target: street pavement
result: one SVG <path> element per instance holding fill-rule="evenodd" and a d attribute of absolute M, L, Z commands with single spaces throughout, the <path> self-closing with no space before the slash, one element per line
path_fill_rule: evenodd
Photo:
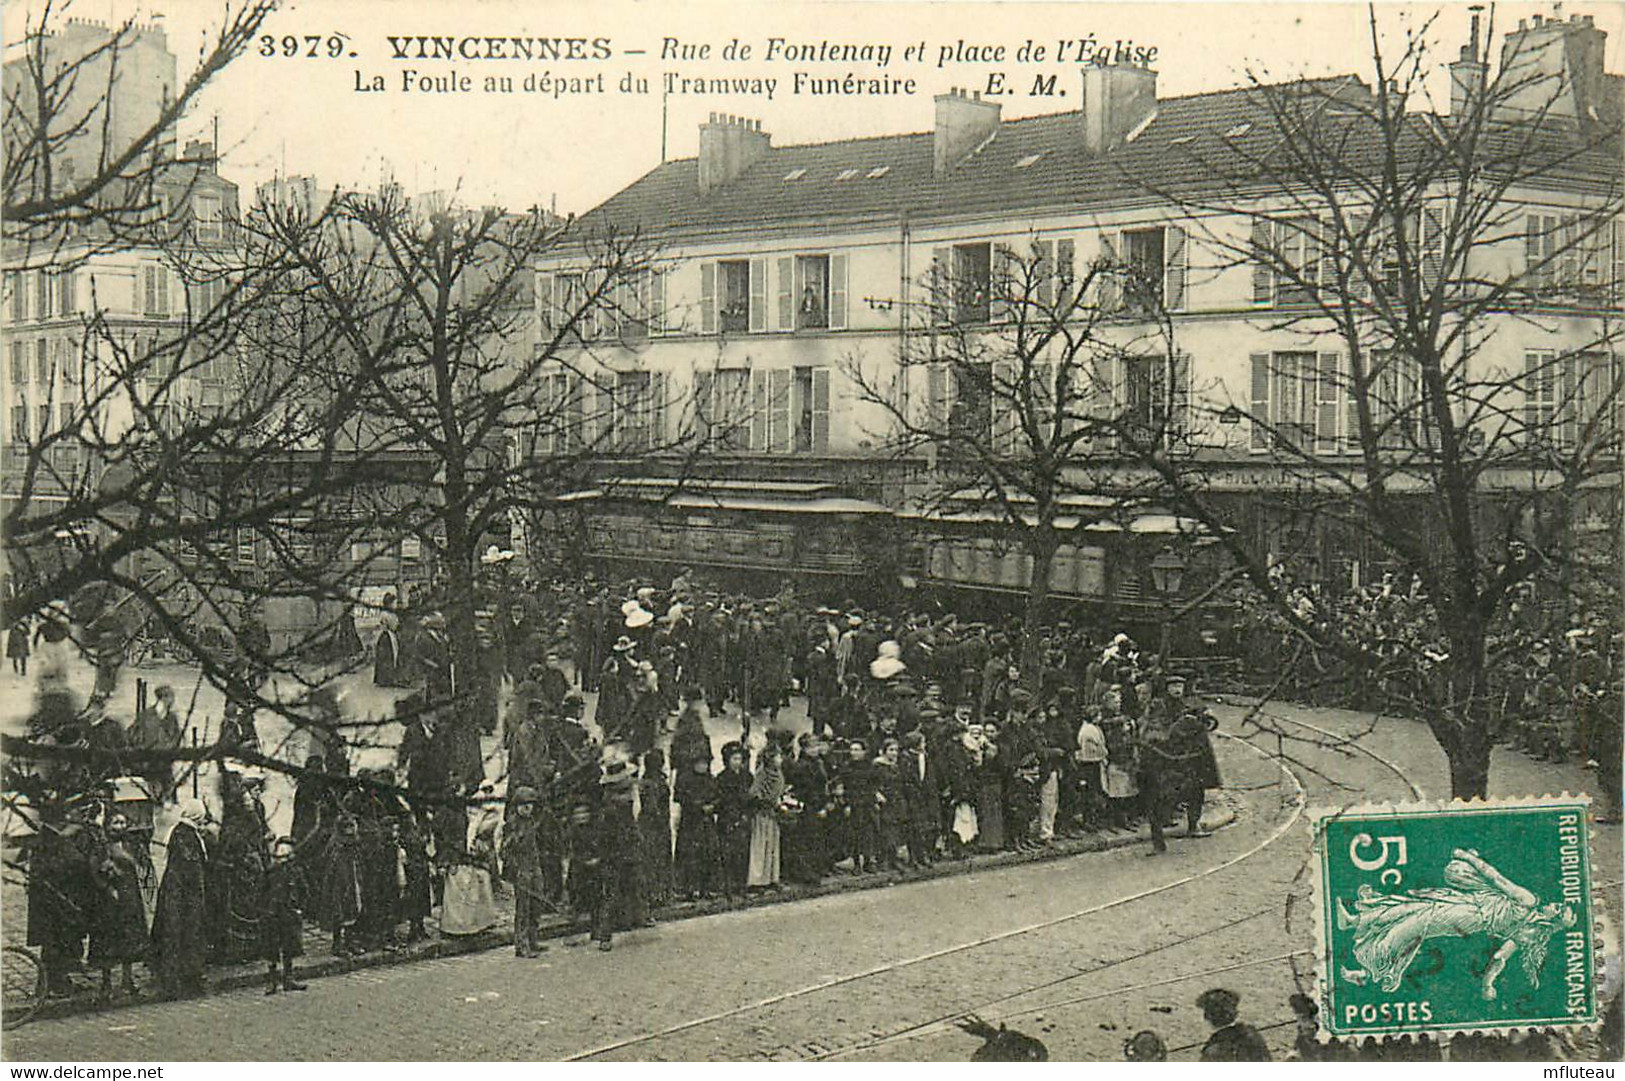
<path fill-rule="evenodd" d="M 1291 774 L 1278 771 L 1274 736 L 1220 742 L 1221 764 L 1242 810 L 1235 824 L 1206 839 L 1173 838 L 1171 854 L 1150 860 L 1136 847 L 684 921 L 618 937 L 612 953 L 558 942 L 538 960 L 521 960 L 504 951 L 358 972 L 315 982 L 307 993 L 267 997 L 255 991 L 38 1022 L 5 1034 L 4 1056 L 10 1060 L 523 1059 L 784 1059 L 965 1060 L 979 1043 L 951 1025 L 970 1011 L 1042 1038 L 1056 1059 L 1119 1059 L 1123 1040 L 1145 1027 L 1159 1031 L 1177 1058 L 1193 1058 L 1207 1030 L 1193 999 L 1208 986 L 1240 991 L 1243 1018 L 1263 1027 L 1279 1053 L 1293 1037 L 1286 997 L 1312 980 L 1313 923 L 1307 905 L 1308 832 L 1295 794 L 1300 783 L 1311 806 L 1445 796 L 1444 759 L 1422 726 L 1409 721 L 1382 721 L 1353 748 L 1329 746 L 1302 722 L 1336 735 L 1365 730 L 1367 716 L 1277 705 L 1270 710 L 1319 743 L 1285 742 Z M 1494 763 L 1493 793 L 1506 795 L 1585 790 L 1591 781 L 1578 765 L 1554 766 L 1505 753 Z M 1593 865 L 1606 890 L 1612 936 L 1620 933 L 1620 828 L 1597 829 Z M 1223 706 L 1221 731 L 1240 729 L 1241 708 Z"/>

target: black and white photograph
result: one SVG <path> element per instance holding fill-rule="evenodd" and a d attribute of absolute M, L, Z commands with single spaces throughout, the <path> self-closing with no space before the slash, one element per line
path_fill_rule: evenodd
<path fill-rule="evenodd" d="M 1537 4 L 803 0 L 666 5 L 632 0 L 18 0 L 5 6 L 0 229 L 0 1055 L 7 1063 L 1050 1062 L 1537 1063 L 1549 1079 L 1622 1058 L 1622 563 L 1625 270 L 1625 5 L 1609 0 Z"/>

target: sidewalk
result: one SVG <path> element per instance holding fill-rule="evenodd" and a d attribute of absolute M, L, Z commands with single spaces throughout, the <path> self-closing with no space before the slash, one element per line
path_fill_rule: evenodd
<path fill-rule="evenodd" d="M 1149 844 L 1149 830 L 1106 831 L 1068 839 L 1057 838 L 1052 846 L 1033 851 L 984 854 L 899 871 L 856 874 L 837 872 L 816 885 L 785 885 L 781 889 L 734 900 L 717 898 L 671 903 L 653 910 L 660 924 L 726 912 L 949 877 L 1033 862 L 1061 859 L 1098 851 Z M 435 918 L 425 921 L 434 930 L 425 942 L 343 958 L 330 953 L 331 936 L 307 924 L 304 940 L 306 951 L 295 966 L 295 976 L 301 980 L 334 976 L 368 968 L 445 958 L 511 946 L 513 942 L 511 896 L 499 895 L 500 923 L 485 932 L 464 936 L 438 936 Z M 46 1001 L 35 1017 L 62 1017 L 161 1001 L 156 977 L 137 965 L 139 992 L 133 999 L 116 993 L 108 1006 L 98 1005 L 99 973 L 86 972 L 74 974 L 74 996 Z M 253 961 L 211 967 L 207 972 L 210 994 L 265 986 L 265 963 Z M 1246 807 L 1239 793 L 1220 792 L 1209 804 L 1200 826 L 1209 831 L 1224 829 L 1260 812 Z M 543 919 L 542 938 L 552 941 L 590 932 L 590 920 L 557 914 Z"/>

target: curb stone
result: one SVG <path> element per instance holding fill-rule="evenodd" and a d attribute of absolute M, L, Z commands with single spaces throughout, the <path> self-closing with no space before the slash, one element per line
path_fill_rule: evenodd
<path fill-rule="evenodd" d="M 940 860 L 929 867 L 855 875 L 839 873 L 816 885 L 788 885 L 784 888 L 731 901 L 718 898 L 664 905 L 652 911 L 659 923 L 670 923 L 728 912 L 958 876 L 970 873 L 1061 859 L 1148 843 L 1150 832 L 1142 827 L 1133 832 L 1113 832 L 1057 841 L 1053 845 L 1025 852 L 1011 851 Z M 320 979 L 368 969 L 463 956 L 512 946 L 515 937 L 511 927 L 501 927 L 466 936 L 442 936 L 408 948 L 374 951 L 355 957 L 326 956 L 295 966 L 296 979 Z M 32 1020 L 56 1019 L 87 1014 L 108 1014 L 131 1007 L 167 1001 L 147 985 L 134 999 L 120 998 L 102 1007 L 89 995 L 43 1003 Z M 266 979 L 264 967 L 259 964 L 210 978 L 207 993 L 189 1001 L 201 1001 L 219 993 L 263 987 Z M 1237 794 L 1222 790 L 1209 804 L 1218 812 L 1202 822 L 1205 829 L 1216 830 L 1234 825 L 1241 816 Z M 555 940 L 590 931 L 590 919 L 556 917 L 542 924 L 541 939 Z"/>

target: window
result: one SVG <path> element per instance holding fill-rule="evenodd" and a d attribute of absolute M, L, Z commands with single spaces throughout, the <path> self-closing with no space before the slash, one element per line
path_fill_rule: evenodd
<path fill-rule="evenodd" d="M 1036 243 L 1036 256 L 1039 262 L 1036 268 L 1033 298 L 1040 310 L 1037 317 L 1042 318 L 1046 311 L 1060 318 L 1068 317 L 1074 297 L 1075 267 L 1075 241 L 1068 237 L 1056 240 L 1043 240 Z"/>
<path fill-rule="evenodd" d="M 1525 372 L 1523 381 L 1525 438 L 1532 444 L 1571 450 L 1585 440 L 1611 436 L 1619 427 L 1618 359 L 1603 352 L 1562 353 L 1552 350 L 1528 350 L 1525 355 Z"/>
<path fill-rule="evenodd" d="M 1047 152 L 1043 151 L 1022 156 L 1015 164 L 1013 168 L 1020 169 L 1024 169 L 1029 168 L 1043 158 Z"/>
<path fill-rule="evenodd" d="M 24 279 L 22 273 L 15 271 L 6 273 L 6 284 L 10 301 L 10 318 L 13 323 L 24 321 L 27 317 L 27 298 Z"/>
<path fill-rule="evenodd" d="M 945 269 L 951 278 L 945 285 L 951 307 L 951 321 L 958 324 L 984 323 L 990 320 L 991 269 L 991 246 L 986 242 L 954 246 Z"/>
<path fill-rule="evenodd" d="M 791 425 L 793 432 L 793 451 L 799 452 L 823 454 L 828 452 L 830 403 L 829 372 L 828 367 L 796 367 L 793 372 L 793 384 Z"/>
<path fill-rule="evenodd" d="M 1099 303 L 1107 310 L 1119 308 L 1134 316 L 1152 315 L 1162 310 L 1177 311 L 1186 306 L 1186 235 L 1180 228 L 1158 227 L 1127 230 L 1103 237 L 1103 255 L 1117 273 L 1103 276 Z"/>
<path fill-rule="evenodd" d="M 162 266 L 147 265 L 143 267 L 143 313 L 150 317 L 167 317 L 169 313 L 168 282 L 168 270 Z"/>
<path fill-rule="evenodd" d="M 44 320 L 51 317 L 53 313 L 54 287 L 53 275 L 44 269 L 36 272 L 35 278 L 36 286 L 36 318 Z"/>
<path fill-rule="evenodd" d="M 51 382 L 51 361 L 48 339 L 42 338 L 34 340 L 36 383 L 43 387 L 48 387 Z"/>
<path fill-rule="evenodd" d="M 883 165 L 871 169 L 866 175 L 866 179 L 878 179 L 882 178 L 888 174 L 891 167 L 888 165 Z"/>
<path fill-rule="evenodd" d="M 745 332 L 750 329 L 752 320 L 751 301 L 752 264 L 746 260 L 720 261 L 716 265 L 718 295 L 718 311 L 722 333 Z"/>
<path fill-rule="evenodd" d="M 64 402 L 59 404 L 58 411 L 59 422 L 58 430 L 65 435 L 73 435 L 76 427 L 76 421 L 74 407 L 71 403 Z"/>
<path fill-rule="evenodd" d="M 224 222 L 223 203 L 219 196 L 210 194 L 201 194 L 194 196 L 192 203 L 196 238 L 201 241 L 216 241 L 222 239 Z"/>
<path fill-rule="evenodd" d="M 1120 422 L 1128 428 L 1132 438 L 1162 442 L 1174 441 L 1188 431 L 1190 382 L 1190 365 L 1188 356 L 1177 354 L 1171 359 L 1166 356 L 1126 357 L 1122 363 L 1122 382 L 1118 397 Z"/>
<path fill-rule="evenodd" d="M 840 171 L 834 178 L 836 182 L 840 182 L 850 180 L 858 175 L 859 170 L 855 168 L 848 168 Z"/>
<path fill-rule="evenodd" d="M 659 449 L 664 441 L 664 407 L 665 373 L 623 372 L 616 376 L 612 418 L 613 446 L 616 451 L 635 453 Z"/>
<path fill-rule="evenodd" d="M 1618 299 L 1625 278 L 1621 272 L 1621 262 L 1625 257 L 1621 222 L 1601 221 L 1590 215 L 1567 213 L 1563 214 L 1531 214 L 1526 216 L 1525 239 L 1526 274 L 1529 291 L 1539 298 L 1579 301 Z"/>
<path fill-rule="evenodd" d="M 796 308 L 794 324 L 797 329 L 820 329 L 829 327 L 829 257 L 825 255 L 797 256 L 795 264 Z"/>
<path fill-rule="evenodd" d="M 76 272 L 69 270 L 58 275 L 59 297 L 59 311 L 64 316 L 76 314 L 78 310 L 77 287 L 77 276 Z"/>
<path fill-rule="evenodd" d="M 14 340 L 10 343 L 11 363 L 11 381 L 13 385 L 25 385 L 28 381 L 28 364 L 26 354 L 26 343 Z"/>
<path fill-rule="evenodd" d="M 695 372 L 695 406 L 699 421 L 709 430 L 719 449 L 725 451 L 743 451 L 751 448 L 751 434 L 750 370 L 742 368 Z"/>
<path fill-rule="evenodd" d="M 545 376 L 543 415 L 539 422 L 536 449 L 546 453 L 560 454 L 578 451 L 584 445 L 583 416 L 584 402 L 580 377 L 571 373 L 552 373 Z"/>
<path fill-rule="evenodd" d="M 1337 452 L 1344 420 L 1352 412 L 1341 354 L 1304 351 L 1251 354 L 1252 417 L 1250 446 L 1256 451 L 1278 446 L 1303 454 Z"/>
<path fill-rule="evenodd" d="M 29 443 L 28 418 L 28 406 L 24 404 L 17 404 L 12 407 L 11 429 L 12 440 L 17 443 L 25 444 Z"/>
<path fill-rule="evenodd" d="M 798 180 L 804 177 L 807 172 L 807 168 L 801 167 L 790 170 L 783 178 L 783 181 L 788 182 Z"/>

